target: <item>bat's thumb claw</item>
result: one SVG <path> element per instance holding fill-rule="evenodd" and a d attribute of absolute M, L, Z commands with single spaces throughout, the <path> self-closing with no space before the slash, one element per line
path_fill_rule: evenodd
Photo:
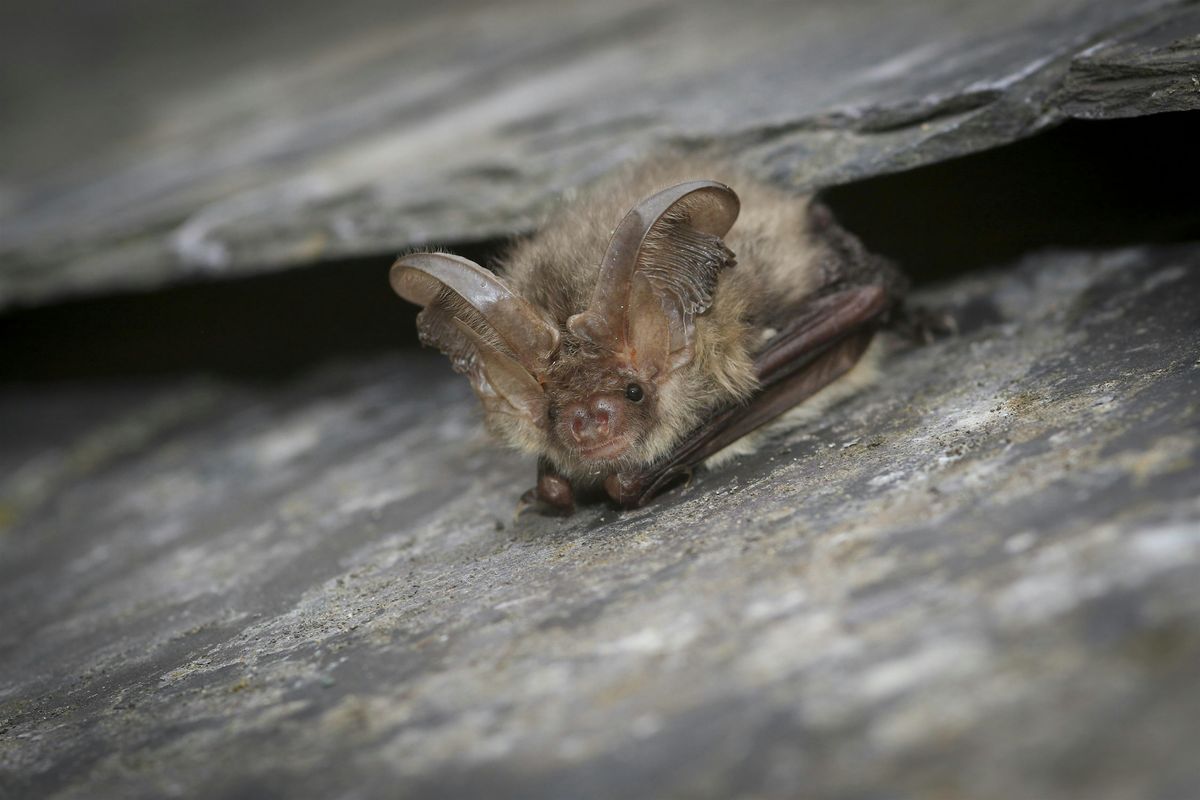
<path fill-rule="evenodd" d="M 536 487 L 527 490 L 521 497 L 512 516 L 515 524 L 527 510 L 534 509 L 537 513 L 547 516 L 568 516 L 574 513 L 575 509 L 573 493 L 569 489 L 569 485 L 564 483 L 565 491 L 547 493 L 545 481 L 540 489 Z"/>
<path fill-rule="evenodd" d="M 693 482 L 695 475 L 695 469 L 689 466 L 683 469 L 684 480 L 683 485 L 685 489 L 690 488 Z"/>
<path fill-rule="evenodd" d="M 514 510 L 512 520 L 515 524 L 527 510 L 537 504 L 536 486 L 523 493 Z"/>

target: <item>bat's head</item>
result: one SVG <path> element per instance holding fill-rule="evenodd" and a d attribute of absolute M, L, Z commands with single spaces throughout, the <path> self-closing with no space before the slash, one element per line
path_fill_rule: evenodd
<path fill-rule="evenodd" d="M 661 421 L 658 412 L 662 382 L 658 374 L 636 361 L 594 346 L 566 331 L 558 356 L 548 371 L 545 394 L 547 404 L 546 451 L 556 463 L 578 465 L 584 472 L 644 462 Z"/>
<path fill-rule="evenodd" d="M 679 380 L 693 362 L 695 350 L 695 317 L 708 310 L 720 270 L 734 263 L 721 238 L 737 218 L 739 203 L 731 188 L 711 181 L 694 181 L 667 188 L 636 205 L 617 226 L 604 257 L 588 307 L 564 320 L 555 320 L 543 309 L 516 294 L 498 277 L 466 259 L 442 253 L 420 253 L 400 258 L 391 270 L 391 285 L 402 297 L 425 307 L 417 320 L 422 341 L 446 352 L 457 370 L 468 376 L 483 405 L 490 429 L 513 446 L 547 456 L 568 474 L 600 476 L 652 461 L 685 433 L 695 404 L 686 395 L 687 380 Z"/>

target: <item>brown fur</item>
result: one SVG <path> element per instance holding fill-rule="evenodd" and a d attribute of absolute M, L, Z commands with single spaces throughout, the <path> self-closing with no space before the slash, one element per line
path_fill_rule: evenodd
<path fill-rule="evenodd" d="M 563 202 L 537 234 L 516 245 L 503 261 L 499 270 L 516 293 L 547 311 L 562 333 L 561 347 L 546 388 L 551 408 L 592 391 L 620 392 L 631 381 L 646 388 L 646 399 L 632 409 L 627 422 L 636 443 L 618 463 L 586 464 L 561 443 L 553 425 L 540 427 L 510 415 L 488 414 L 491 430 L 514 447 L 547 456 L 567 476 L 578 481 L 596 480 L 613 471 L 648 464 L 663 455 L 716 407 L 747 398 L 756 387 L 752 361 L 765 329 L 779 326 L 796 304 L 820 285 L 822 251 L 809 237 L 809 199 L 765 185 L 724 162 L 693 158 L 669 158 L 632 166 Z M 587 307 L 612 230 L 630 208 L 652 193 L 678 182 L 706 178 L 728 184 L 741 198 L 741 215 L 724 242 L 736 254 L 737 265 L 721 271 L 710 310 L 696 317 L 695 355 L 690 363 L 664 379 L 637 374 L 629 364 L 619 363 L 609 354 L 596 351 L 567 332 L 566 320 Z"/>

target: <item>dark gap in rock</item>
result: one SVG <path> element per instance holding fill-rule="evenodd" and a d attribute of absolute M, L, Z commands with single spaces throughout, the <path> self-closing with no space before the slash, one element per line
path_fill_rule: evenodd
<path fill-rule="evenodd" d="M 418 346 L 415 325 L 417 309 L 397 297 L 388 286 L 388 271 L 394 255 L 343 260 L 248 277 L 192 283 L 143 292 L 132 292 L 75 300 L 44 307 L 17 310 L 0 317 L 0 341 L 4 342 L 4 358 L 0 360 L 0 383 L 56 381 L 206 373 L 243 380 L 277 381 L 333 359 L 364 357 Z M 500 243 L 456 247 L 455 252 L 485 262 Z"/>
<path fill-rule="evenodd" d="M 1092 248 L 1200 239 L 1200 158 L 1196 158 L 1196 143 L 1200 141 L 1200 112 L 1184 112 L 1110 121 L 1071 121 L 1033 138 L 985 152 L 895 174 L 867 179 L 827 190 L 823 196 L 844 226 L 856 233 L 869 248 L 894 258 L 918 284 L 1008 262 L 1028 252 L 1051 247 Z"/>
<path fill-rule="evenodd" d="M 1028 252 L 1048 247 L 1101 247 L 1200 239 L 1200 159 L 1195 158 L 1195 143 L 1200 141 L 1200 111 L 1104 122 L 1071 122 L 1028 140 L 967 157 L 828 189 L 823 195 L 844 225 L 862 238 L 870 248 L 893 258 L 919 283 L 1007 262 Z M 4 344 L 0 383 L 54 381 L 206 372 L 239 379 L 270 380 L 284 378 L 333 359 L 362 357 L 416 346 L 415 310 L 391 293 L 386 278 L 391 256 L 323 263 L 272 274 L 69 301 L 46 307 L 17 310 L 0 316 L 0 339 Z M 485 264 L 501 242 L 449 248 Z"/>

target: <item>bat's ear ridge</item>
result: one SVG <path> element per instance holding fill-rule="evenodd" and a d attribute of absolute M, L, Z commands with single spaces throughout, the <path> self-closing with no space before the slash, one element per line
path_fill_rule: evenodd
<path fill-rule="evenodd" d="M 514 293 L 499 277 L 467 259 L 444 253 L 414 253 L 400 258 L 393 264 L 389 276 L 392 288 L 403 298 L 428 310 L 439 309 L 474 331 L 476 335 L 502 353 L 507 353 L 534 375 L 544 373 L 559 341 L 558 329 L 528 302 Z"/>
<path fill-rule="evenodd" d="M 414 253 L 397 259 L 389 274 L 391 286 L 402 298 L 424 307 L 417 320 L 422 342 L 436 347 L 449 357 L 456 371 L 466 374 L 487 410 L 523 418 L 544 427 L 546 400 L 541 381 L 558 346 L 559 332 L 536 308 L 515 293 L 496 275 L 467 259 L 443 253 Z"/>
<path fill-rule="evenodd" d="M 615 352 L 641 352 L 644 359 L 648 354 L 657 369 L 670 371 L 689 360 L 694 330 L 693 317 L 708 310 L 720 270 L 735 263 L 732 254 L 721 239 L 736 221 L 741 205 L 735 192 L 725 184 L 704 180 L 675 184 L 645 199 L 627 213 L 611 237 L 588 309 L 568 319 L 567 328 L 578 336 Z"/>

